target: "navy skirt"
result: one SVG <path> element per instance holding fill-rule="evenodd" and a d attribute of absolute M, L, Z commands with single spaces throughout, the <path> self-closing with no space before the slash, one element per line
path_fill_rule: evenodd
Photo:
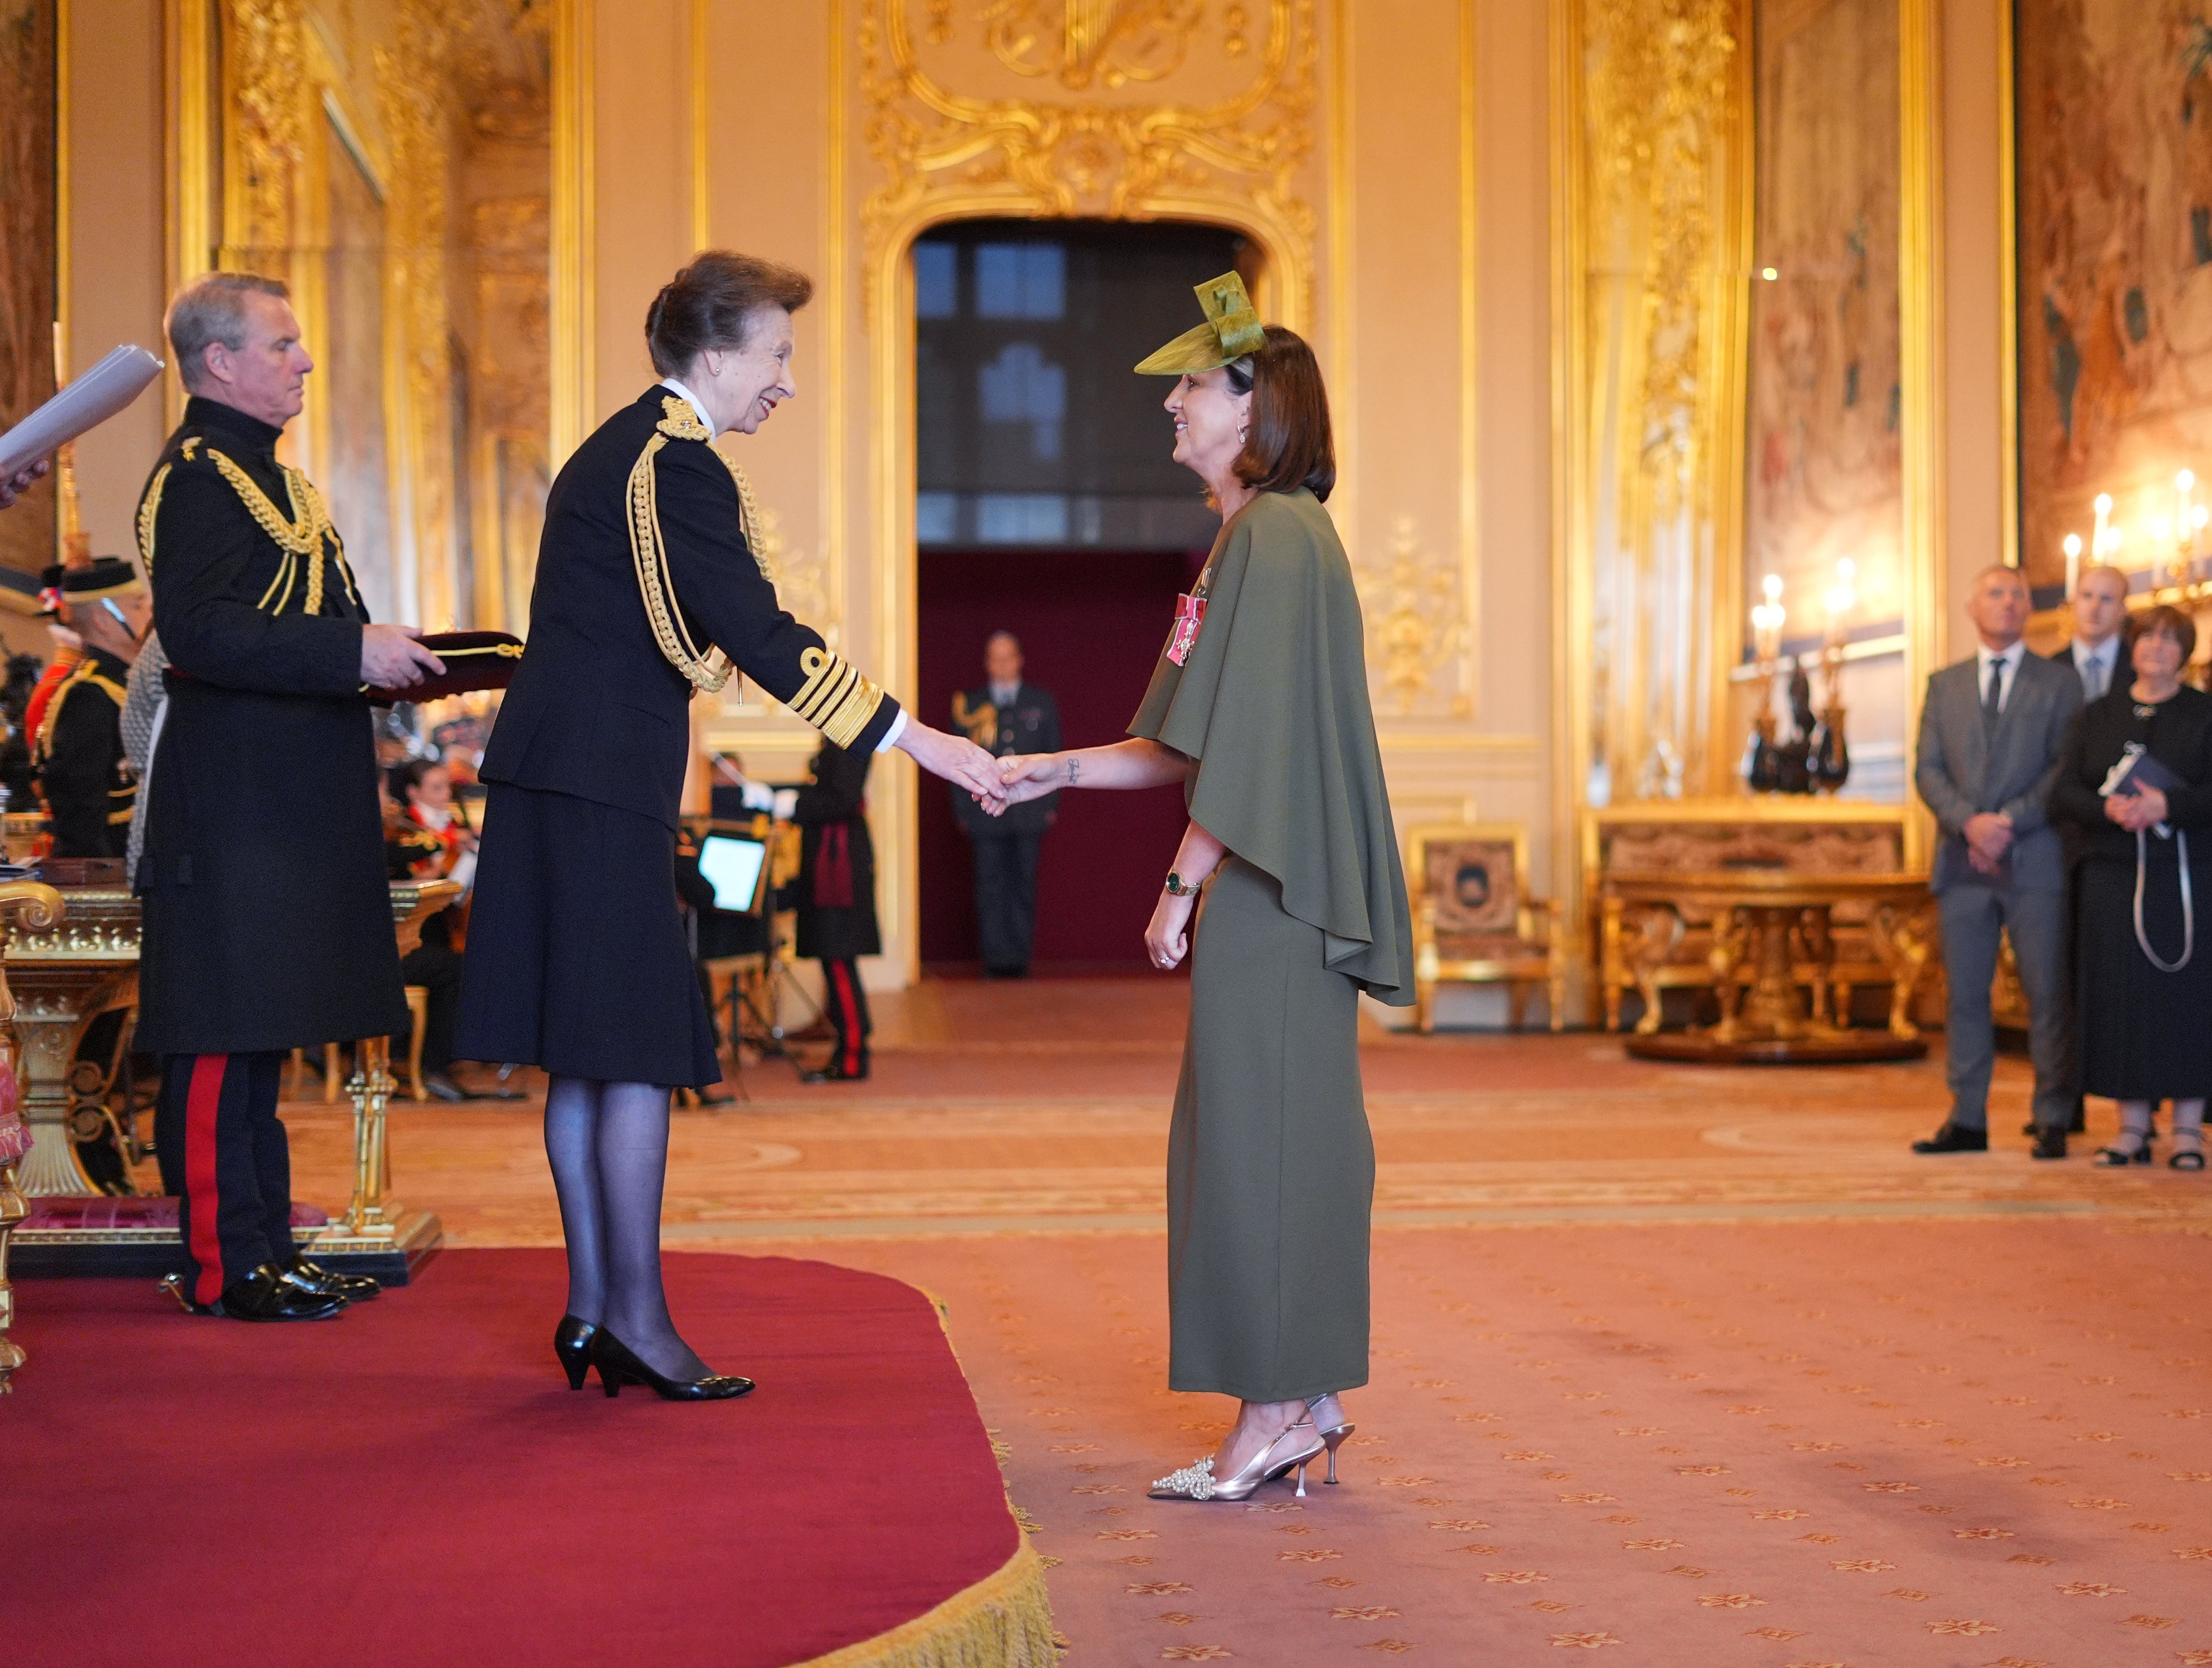
<path fill-rule="evenodd" d="M 535 1064 L 554 1076 L 696 1088 L 721 1081 L 714 1037 L 682 922 L 675 883 L 675 833 L 655 818 L 578 798 L 496 783 L 489 785 L 468 939 L 458 1042 L 459 1057 L 482 1061 Z"/>

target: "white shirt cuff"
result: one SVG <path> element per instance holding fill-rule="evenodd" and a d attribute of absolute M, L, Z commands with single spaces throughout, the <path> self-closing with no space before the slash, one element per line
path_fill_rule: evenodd
<path fill-rule="evenodd" d="M 902 707 L 874 750 L 879 754 L 893 747 L 902 733 L 907 725 L 908 714 Z"/>

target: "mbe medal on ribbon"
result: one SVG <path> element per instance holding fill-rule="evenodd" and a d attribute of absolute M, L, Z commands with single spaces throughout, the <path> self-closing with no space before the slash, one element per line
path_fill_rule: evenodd
<path fill-rule="evenodd" d="M 1184 664 L 1206 613 L 1206 598 L 1186 593 L 1178 596 L 1174 627 L 1166 652 L 1168 661 L 1179 667 Z"/>

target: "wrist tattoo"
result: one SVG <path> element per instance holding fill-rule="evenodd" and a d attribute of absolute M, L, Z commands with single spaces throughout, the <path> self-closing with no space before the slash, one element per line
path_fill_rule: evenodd
<path fill-rule="evenodd" d="M 1080 760 L 1072 756 L 1066 761 L 1067 778 L 1070 787 L 1079 784 Z"/>

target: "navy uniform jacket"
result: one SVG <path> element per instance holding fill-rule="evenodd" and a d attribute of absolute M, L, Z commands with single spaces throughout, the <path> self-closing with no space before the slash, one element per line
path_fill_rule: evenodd
<path fill-rule="evenodd" d="M 120 658 L 103 650 L 90 649 L 49 702 L 37 744 L 41 780 L 54 834 L 53 856 L 66 858 L 120 858 L 126 854 L 137 787 L 121 742 L 120 715 L 129 668 Z"/>
<path fill-rule="evenodd" d="M 1000 758 L 1058 750 L 1062 746 L 1060 719 L 1051 692 L 1024 681 L 1018 686 L 1013 701 L 1001 705 L 994 701 L 988 686 L 955 695 L 952 719 L 977 744 Z M 951 802 L 957 820 L 970 837 L 997 838 L 1039 835 L 1054 821 L 1058 792 L 1009 808 L 998 818 L 984 811 L 963 787 L 951 788 Z"/>
<path fill-rule="evenodd" d="M 900 707 L 828 649 L 819 635 L 783 610 L 741 533 L 739 496 L 733 477 L 685 400 L 658 384 L 606 421 L 563 466 L 550 491 L 532 601 L 527 646 L 503 701 L 478 774 L 485 780 L 573 796 L 635 812 L 676 828 L 690 744 L 688 705 L 694 686 L 661 652 L 642 596 L 631 526 L 645 469 L 677 604 L 695 644 L 712 643 L 769 694 L 858 752 L 873 752 Z M 666 440 L 647 464 L 641 460 L 657 433 Z"/>
<path fill-rule="evenodd" d="M 135 882 L 145 902 L 137 1046 L 149 1052 L 216 1053 L 277 1050 L 403 1032 L 408 1023 L 386 879 L 369 707 L 361 692 L 360 648 L 368 614 L 315 488 L 275 458 L 281 430 L 216 402 L 194 397 L 148 482 L 138 513 L 141 554 L 154 591 L 155 627 L 169 658 L 169 706 L 151 771 L 144 849 Z"/>

